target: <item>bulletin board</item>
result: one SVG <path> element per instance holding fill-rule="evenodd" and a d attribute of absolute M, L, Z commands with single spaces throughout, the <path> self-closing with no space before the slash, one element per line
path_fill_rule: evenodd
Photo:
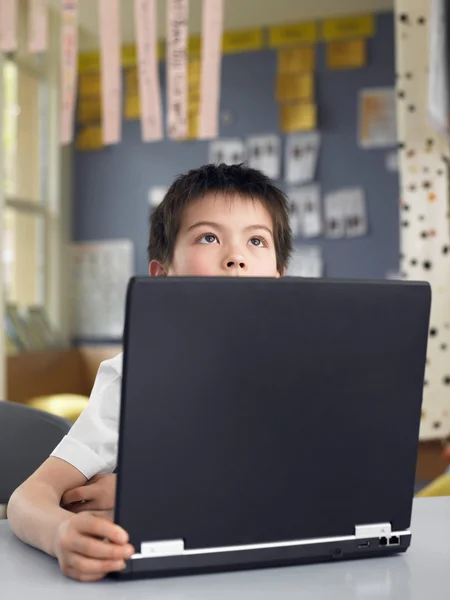
<path fill-rule="evenodd" d="M 399 272 L 398 174 L 390 157 L 397 147 L 362 148 L 360 143 L 359 112 L 361 90 L 393 88 L 395 84 L 394 49 L 394 19 L 392 13 L 383 13 L 367 19 L 364 25 L 364 42 L 340 40 L 326 41 L 318 23 L 315 29 L 309 24 L 298 28 L 275 28 L 264 49 L 260 45 L 238 54 L 228 53 L 223 56 L 220 121 L 220 138 L 237 139 L 248 145 L 254 137 L 278 137 L 281 154 L 285 152 L 289 126 L 297 119 L 321 132 L 320 151 L 315 180 L 320 186 L 321 199 L 337 190 L 363 189 L 367 215 L 367 233 L 362 236 L 337 240 L 321 235 L 313 243 L 320 251 L 324 275 L 328 277 L 384 278 L 388 272 Z M 75 240 L 127 238 L 133 240 L 136 252 L 135 271 L 140 274 L 148 273 L 147 257 L 149 200 L 153 188 L 166 188 L 177 175 L 207 162 L 210 154 L 209 142 L 189 139 L 183 142 L 174 142 L 167 139 L 157 143 L 142 144 L 139 119 L 124 119 L 122 142 L 115 147 L 76 153 L 75 164 L 76 208 L 74 215 Z M 296 78 L 295 89 L 284 80 L 291 67 L 289 52 L 292 43 L 302 47 L 300 59 L 310 74 Z M 193 56 L 190 71 L 191 134 L 195 132 L 198 103 L 194 85 L 198 75 L 198 64 Z M 124 69 L 124 84 L 130 86 L 130 105 L 123 108 L 132 115 L 137 103 L 133 76 Z M 314 111 L 297 110 L 295 97 L 300 91 L 313 99 Z M 282 155 L 277 183 L 287 192 L 289 185 L 286 181 L 285 161 Z M 165 99 L 165 65 L 160 63 L 161 95 Z M 282 68 L 279 63 L 279 43 L 287 39 Z M 305 240 L 299 234 L 295 245 L 302 246 Z M 91 140 L 94 147 L 97 139 L 94 132 Z M 332 37 L 336 32 L 332 30 L 326 34 Z M 230 152 L 239 152 L 239 146 Z"/>

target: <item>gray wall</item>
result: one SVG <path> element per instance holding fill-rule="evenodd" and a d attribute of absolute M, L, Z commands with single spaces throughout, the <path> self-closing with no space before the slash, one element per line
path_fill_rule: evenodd
<path fill-rule="evenodd" d="M 317 174 L 323 192 L 345 186 L 363 186 L 366 192 L 370 230 L 368 237 L 351 240 L 320 240 L 324 255 L 326 275 L 330 277 L 356 277 L 383 278 L 388 270 L 397 270 L 399 254 L 399 195 L 397 174 L 388 172 L 384 166 L 387 149 L 362 151 L 357 144 L 358 91 L 363 87 L 393 86 L 395 79 L 393 14 L 377 15 L 377 35 L 368 43 L 368 67 L 360 70 L 328 71 L 325 67 L 325 46 L 318 44 L 316 87 L 322 145 Z M 127 237 L 134 241 L 136 252 L 136 274 L 147 274 L 146 250 L 148 231 L 148 189 L 153 186 L 170 184 L 175 175 L 207 162 L 208 143 L 199 141 L 178 143 L 167 140 L 151 144 L 141 144 L 139 121 L 124 122 L 122 143 L 99 152 L 77 152 L 75 158 L 74 241 L 85 241 Z M 221 127 L 221 136 L 243 136 L 278 132 L 278 106 L 275 98 L 276 52 L 269 50 L 228 56 L 223 58 L 221 108 L 233 110 L 236 117 L 235 123 Z M 161 68 L 162 88 L 164 97 L 164 72 Z"/>

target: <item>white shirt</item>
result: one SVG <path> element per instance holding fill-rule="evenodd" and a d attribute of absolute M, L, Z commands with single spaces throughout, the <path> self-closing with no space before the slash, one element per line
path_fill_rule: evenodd
<path fill-rule="evenodd" d="M 122 352 L 115 357 L 101 363 L 88 404 L 68 433 L 56 448 L 51 455 L 60 458 L 74 466 L 89 479 L 98 474 L 112 473 L 116 467 L 117 461 L 122 372 Z"/>

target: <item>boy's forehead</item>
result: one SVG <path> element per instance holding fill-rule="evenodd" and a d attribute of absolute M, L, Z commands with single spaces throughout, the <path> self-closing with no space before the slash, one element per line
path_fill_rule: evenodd
<path fill-rule="evenodd" d="M 216 220 L 220 217 L 227 218 L 235 216 L 240 216 L 238 218 L 254 220 L 256 217 L 260 223 L 263 218 L 265 224 L 273 222 L 270 214 L 259 198 L 239 195 L 217 192 L 208 194 L 192 202 L 184 209 L 182 217 L 182 224 L 190 227 L 188 221 L 201 219 L 202 220 Z"/>

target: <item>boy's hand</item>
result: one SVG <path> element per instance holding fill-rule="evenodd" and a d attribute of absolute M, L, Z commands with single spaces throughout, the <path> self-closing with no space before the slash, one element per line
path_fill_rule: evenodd
<path fill-rule="evenodd" d="M 94 510 L 113 510 L 115 502 L 116 478 L 116 474 L 109 474 L 107 475 L 97 475 L 90 480 L 84 485 L 68 491 L 64 494 L 61 500 L 61 506 L 67 510 L 76 513 Z"/>
<path fill-rule="evenodd" d="M 130 558 L 134 551 L 133 547 L 128 542 L 128 534 L 121 528 L 105 516 L 100 516 L 93 513 L 84 512 L 72 516 L 61 524 L 57 531 L 54 547 L 54 553 L 64 574 L 69 577 L 81 581 L 95 581 L 100 579 L 110 572 L 122 570 L 125 566 L 125 560 Z"/>

